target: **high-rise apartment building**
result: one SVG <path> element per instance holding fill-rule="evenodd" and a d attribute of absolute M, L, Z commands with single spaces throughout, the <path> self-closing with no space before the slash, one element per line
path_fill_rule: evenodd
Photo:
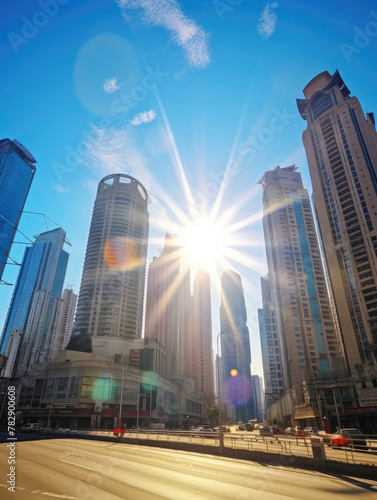
<path fill-rule="evenodd" d="M 278 167 L 265 173 L 259 182 L 263 187 L 263 222 L 272 302 L 276 320 L 277 342 L 276 348 L 280 350 L 282 358 L 281 366 L 286 390 L 295 387 L 297 403 L 303 402 L 303 390 L 302 383 L 305 378 L 312 379 L 331 376 L 332 368 L 332 358 L 340 357 L 340 350 L 333 324 L 325 280 L 308 192 L 303 187 L 301 176 L 293 165 L 285 168 Z"/>
<path fill-rule="evenodd" d="M 220 330 L 222 379 L 221 384 L 223 400 L 229 405 L 235 406 L 236 420 L 246 420 L 251 419 L 255 403 L 255 399 L 252 391 L 250 366 L 251 362 L 251 356 L 249 330 L 247 326 L 247 316 L 241 276 L 230 270 L 222 274 L 221 285 Z"/>
<path fill-rule="evenodd" d="M 208 273 L 199 268 L 196 275 L 194 282 L 193 313 L 192 335 L 194 351 L 194 377 L 196 384 L 196 389 L 202 392 L 207 396 L 208 400 L 214 399 L 214 390 L 212 350 L 212 331 L 211 308 L 210 279 Z"/>
<path fill-rule="evenodd" d="M 260 334 L 262 357 L 264 378 L 265 394 L 265 399 L 267 407 L 276 401 L 283 395 L 285 387 L 282 366 L 282 358 L 279 345 L 277 327 L 272 302 L 270 284 L 268 275 L 261 278 L 262 300 L 262 304 L 263 308 L 258 309 L 258 317 Z"/>
<path fill-rule="evenodd" d="M 189 368 L 189 355 L 192 344 L 187 345 L 188 352 L 181 352 L 184 348 L 189 339 L 190 299 L 190 270 L 188 266 L 182 268 L 182 249 L 177 243 L 173 236 L 167 233 L 165 237 L 165 246 L 159 257 L 155 257 L 149 267 L 148 272 L 146 302 L 145 329 L 145 337 L 159 342 L 166 353 L 166 357 L 168 374 L 182 374 L 193 375 Z M 187 366 L 184 365 L 187 356 Z"/>
<path fill-rule="evenodd" d="M 96 340 L 106 339 L 108 342 L 141 338 L 142 331 L 146 262 L 149 229 L 148 198 L 147 192 L 140 182 L 127 174 L 115 174 L 105 177 L 99 184 L 90 227 L 75 321 L 72 337 L 79 334 L 86 334 Z"/>
<path fill-rule="evenodd" d="M 65 289 L 62 295 L 57 314 L 56 326 L 54 334 L 53 347 L 54 352 L 65 349 L 70 339 L 73 329 L 74 320 L 77 301 L 77 296 L 72 289 Z"/>
<path fill-rule="evenodd" d="M 350 96 L 350 92 L 337 70 L 332 77 L 326 70 L 313 78 L 304 89 L 305 99 L 297 99 L 298 108 L 303 119 L 307 121 L 307 127 L 303 134 L 303 141 L 306 152 L 313 188 L 313 194 L 323 246 L 325 259 L 349 369 L 354 377 L 360 377 L 357 383 L 360 398 L 376 397 L 377 391 L 377 179 L 377 136 L 373 112 L 364 114 L 357 97 Z"/>
<path fill-rule="evenodd" d="M 66 241 L 66 233 L 62 228 L 40 233 L 36 238 L 33 246 L 26 248 L 6 319 L 0 349 L 9 358 L 3 376 L 20 376 L 27 372 L 33 363 L 51 361 L 52 353 L 52 342 L 56 321 L 69 255 L 63 250 L 63 246 Z"/>
<path fill-rule="evenodd" d="M 27 149 L 16 140 L 4 139 L 0 141 L 0 282 L 1 282 L 4 269 L 14 238 L 25 203 L 36 169 L 35 165 L 36 161 Z"/>

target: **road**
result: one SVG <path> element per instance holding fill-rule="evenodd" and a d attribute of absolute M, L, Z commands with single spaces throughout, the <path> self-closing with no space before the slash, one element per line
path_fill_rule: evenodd
<path fill-rule="evenodd" d="M 343 499 L 349 497 L 367 500 L 376 498 L 377 481 L 340 477 L 314 472 L 285 468 L 278 460 L 268 465 L 262 465 L 252 462 L 187 452 L 114 443 L 68 439 L 52 439 L 16 443 L 16 494 L 7 491 L 6 474 L 9 468 L 7 461 L 9 450 L 5 444 L 0 444 L 0 498 L 29 500 L 38 499 L 91 500 L 160 500 L 164 499 L 179 500 L 204 500 L 208 499 L 231 500 L 279 499 L 290 498 L 310 500 Z"/>

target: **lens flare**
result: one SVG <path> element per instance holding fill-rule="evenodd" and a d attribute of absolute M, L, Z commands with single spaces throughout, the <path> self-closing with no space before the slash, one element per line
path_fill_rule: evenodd
<path fill-rule="evenodd" d="M 225 389 L 225 401 L 232 404 L 236 407 L 243 406 L 252 396 L 252 389 L 251 382 L 244 376 L 240 374 L 235 377 L 229 377 L 226 382 Z"/>
<path fill-rule="evenodd" d="M 132 269 L 141 265 L 143 261 L 138 254 L 138 245 L 131 239 L 123 237 L 116 237 L 106 242 L 104 248 L 104 256 L 107 266 L 114 269 L 124 270 L 124 271 Z"/>

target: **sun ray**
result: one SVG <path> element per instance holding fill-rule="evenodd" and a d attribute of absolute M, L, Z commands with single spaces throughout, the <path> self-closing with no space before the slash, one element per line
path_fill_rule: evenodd
<path fill-rule="evenodd" d="M 161 112 L 164 122 L 166 130 L 171 146 L 173 153 L 173 157 L 175 166 L 178 171 L 178 176 L 183 188 L 183 191 L 185 195 L 188 205 L 194 209 L 197 208 L 196 207 L 187 179 L 181 160 L 175 141 L 174 136 L 169 123 L 166 113 L 159 95 L 156 90 L 156 95 L 158 103 L 160 107 Z"/>

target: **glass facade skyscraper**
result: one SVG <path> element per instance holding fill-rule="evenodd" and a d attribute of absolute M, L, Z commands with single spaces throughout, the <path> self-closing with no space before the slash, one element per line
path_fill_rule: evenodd
<path fill-rule="evenodd" d="M 282 359 L 278 339 L 277 327 L 272 302 L 270 284 L 268 275 L 261 278 L 262 300 L 263 308 L 258 309 L 258 316 L 262 355 L 266 403 L 267 406 L 275 402 L 284 392 L 284 383 L 282 367 Z"/>
<path fill-rule="evenodd" d="M 32 363 L 50 361 L 53 354 L 51 347 L 51 341 L 53 337 L 57 313 L 63 286 L 69 255 L 63 249 L 66 234 L 63 229 L 58 228 L 38 235 L 33 246 L 26 248 L 6 319 L 0 346 L 0 352 L 6 355 L 8 359 L 4 376 L 21 375 L 28 371 Z"/>
<path fill-rule="evenodd" d="M 249 332 L 247 325 L 247 316 L 241 276 L 233 271 L 228 271 L 222 274 L 221 285 L 221 300 L 220 315 L 221 343 L 222 389 L 223 399 L 229 405 L 234 405 L 236 412 L 236 420 L 249 420 L 254 414 L 254 400 L 252 391 L 250 365 L 251 361 L 251 354 Z"/>
<path fill-rule="evenodd" d="M 36 161 L 29 151 L 16 140 L 4 139 L 0 141 L 0 281 L 1 281 L 6 263 L 14 238 L 25 203 L 36 169 L 35 165 Z"/>

